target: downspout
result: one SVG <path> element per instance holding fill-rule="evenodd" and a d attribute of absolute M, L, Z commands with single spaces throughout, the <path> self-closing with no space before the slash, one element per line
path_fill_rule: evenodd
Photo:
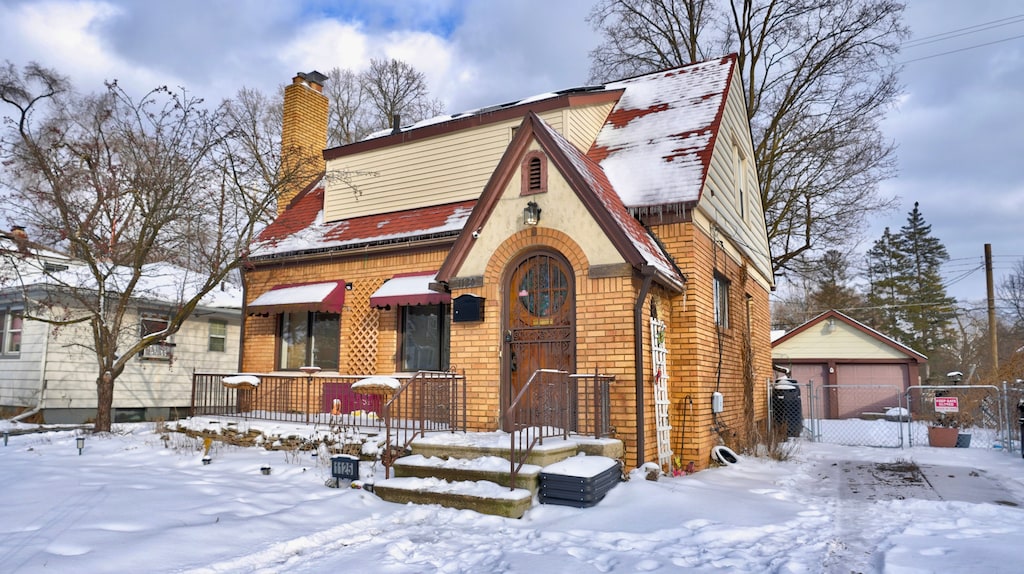
<path fill-rule="evenodd" d="M 39 388 L 37 402 L 36 406 L 32 409 L 22 413 L 10 419 L 13 422 L 18 422 L 22 419 L 32 416 L 39 412 L 43 408 L 46 388 L 46 371 L 48 348 L 48 343 L 51 333 L 51 324 L 46 323 L 46 332 L 43 341 L 39 373 Z"/>
<path fill-rule="evenodd" d="M 644 331 L 642 322 L 644 305 L 656 272 L 653 265 L 641 265 L 640 270 L 643 281 L 633 310 L 634 326 L 634 362 L 636 393 L 636 401 L 637 413 L 636 417 L 637 431 L 637 467 L 642 466 L 645 449 L 645 430 L 643 356 L 643 337 Z"/>

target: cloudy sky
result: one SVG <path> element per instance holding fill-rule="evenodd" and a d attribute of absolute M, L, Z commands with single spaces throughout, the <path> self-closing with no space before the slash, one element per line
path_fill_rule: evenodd
<path fill-rule="evenodd" d="M 453 112 L 519 99 L 530 95 L 585 84 L 589 68 L 588 53 L 599 39 L 584 20 L 594 0 L 313 0 L 293 1 L 229 0 L 177 0 L 173 2 L 118 0 L 0 0 L 0 58 L 21 65 L 34 60 L 70 76 L 79 91 L 99 91 L 104 80 L 115 79 L 132 91 L 161 85 L 181 86 L 211 101 L 232 96 L 241 85 L 270 91 L 289 81 L 296 72 L 337 68 L 362 69 L 372 57 L 394 57 L 408 62 L 426 75 L 432 92 Z M 888 226 L 899 229 L 915 201 L 952 258 L 944 270 L 951 295 L 976 302 L 985 298 L 984 244 L 992 243 L 996 283 L 1024 256 L 1024 74 L 1024 4 L 1014 0 L 909 0 L 905 17 L 915 37 L 903 48 L 905 94 L 885 122 L 886 136 L 898 145 L 900 176 L 883 184 L 882 193 L 900 197 L 900 207 L 865 228 L 862 251 Z"/>

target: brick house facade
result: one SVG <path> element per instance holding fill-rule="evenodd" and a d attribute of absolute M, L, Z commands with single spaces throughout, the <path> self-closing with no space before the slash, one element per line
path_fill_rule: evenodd
<path fill-rule="evenodd" d="M 375 134 L 364 141 L 324 151 L 325 173 L 306 188 L 286 194 L 277 220 L 263 232 L 245 273 L 247 312 L 244 324 L 242 370 L 250 372 L 290 371 L 303 362 L 348 375 L 388 374 L 423 368 L 456 368 L 467 375 L 469 429 L 483 431 L 501 430 L 503 409 L 527 372 L 550 366 L 578 373 L 612 373 L 611 419 L 617 438 L 624 440 L 628 465 L 663 459 L 669 447 L 682 465 L 707 466 L 713 445 L 744 449 L 767 413 L 761 383 L 771 376 L 768 295 L 773 286 L 767 240 L 748 126 L 732 57 L 593 87 L 573 89 Z M 286 98 L 321 98 L 317 75 L 298 75 Z M 335 303 L 288 300 L 289 289 L 336 290 Z M 464 322 L 453 316 L 451 301 L 480 301 L 480 316 Z M 393 294 L 398 280 L 420 285 L 419 291 Z M 326 112 L 307 119 L 318 139 Z M 721 412 L 712 412 L 712 393 L 723 396 Z M 667 401 L 655 402 L 656 389 L 665 387 Z M 286 122 L 286 133 L 306 124 Z"/>

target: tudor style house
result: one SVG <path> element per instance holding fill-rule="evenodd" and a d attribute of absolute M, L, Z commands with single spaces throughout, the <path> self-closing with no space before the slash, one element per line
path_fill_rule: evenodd
<path fill-rule="evenodd" d="M 285 91 L 283 144 L 289 153 L 323 154 L 323 172 L 307 187 L 281 196 L 278 216 L 253 245 L 245 279 L 242 371 L 283 374 L 314 365 L 325 375 L 387 375 L 453 368 L 465 374 L 469 431 L 504 431 L 504 412 L 536 369 L 614 375 L 607 404 L 615 436 L 624 442 L 626 464 L 682 462 L 705 468 L 713 446 L 744 447 L 767 415 L 763 385 L 772 375 L 768 294 L 774 285 L 750 132 L 734 55 L 607 84 L 563 90 L 505 104 L 389 129 L 352 144 L 326 150 L 327 106 L 320 73 L 299 74 Z"/>

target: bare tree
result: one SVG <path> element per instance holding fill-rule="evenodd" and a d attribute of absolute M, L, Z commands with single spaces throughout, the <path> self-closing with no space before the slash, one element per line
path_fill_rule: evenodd
<path fill-rule="evenodd" d="M 430 99 L 425 76 L 407 63 L 396 59 L 384 60 L 372 59 L 369 68 L 360 75 L 362 88 L 372 112 L 371 119 L 378 130 L 390 126 L 394 116 L 400 116 L 404 123 L 413 122 L 432 117 L 443 112 L 443 106 L 439 100 Z"/>
<path fill-rule="evenodd" d="M 1004 313 L 1016 330 L 1024 332 L 1024 258 L 1016 262 L 1011 273 L 1003 279 L 999 287 L 999 297 Z"/>
<path fill-rule="evenodd" d="M 359 74 L 347 69 L 334 68 L 329 71 L 324 87 L 324 92 L 329 102 L 328 146 L 331 147 L 359 141 L 381 126 L 374 127 L 370 120 L 366 94 Z"/>
<path fill-rule="evenodd" d="M 78 97 L 64 76 L 33 63 L 20 72 L 9 61 L 0 71 L 0 99 L 13 113 L 7 119 L 0 140 L 7 217 L 26 223 L 44 241 L 63 246 L 76 260 L 71 268 L 46 273 L 55 298 L 43 303 L 26 300 L 26 317 L 37 307 L 36 319 L 49 322 L 89 324 L 92 340 L 80 343 L 96 355 L 97 431 L 110 431 L 114 383 L 135 355 L 175 334 L 205 296 L 215 289 L 246 257 L 247 249 L 281 186 L 294 174 L 278 172 L 281 152 L 263 102 L 244 91 L 239 100 L 209 109 L 187 92 L 158 88 L 136 100 L 112 82 L 103 93 Z M 153 286 L 178 294 L 167 316 L 166 328 L 140 334 L 131 311 Z M 72 301 L 62 316 L 47 314 L 39 307 L 56 303 L 60 299 Z M 169 276 L 160 272 L 168 261 L 186 265 L 187 271 Z"/>
<path fill-rule="evenodd" d="M 732 0 L 728 3 L 705 0 L 601 0 L 587 19 L 603 36 L 603 44 L 591 52 L 591 78 L 597 81 L 685 65 L 713 55 L 735 52 L 743 85 L 775 270 L 780 271 L 802 253 L 843 247 L 860 232 L 867 215 L 891 208 L 896 200 L 879 197 L 878 183 L 894 174 L 894 147 L 882 137 L 879 122 L 899 92 L 894 56 L 908 32 L 902 23 L 903 4 L 892 0 Z"/>

